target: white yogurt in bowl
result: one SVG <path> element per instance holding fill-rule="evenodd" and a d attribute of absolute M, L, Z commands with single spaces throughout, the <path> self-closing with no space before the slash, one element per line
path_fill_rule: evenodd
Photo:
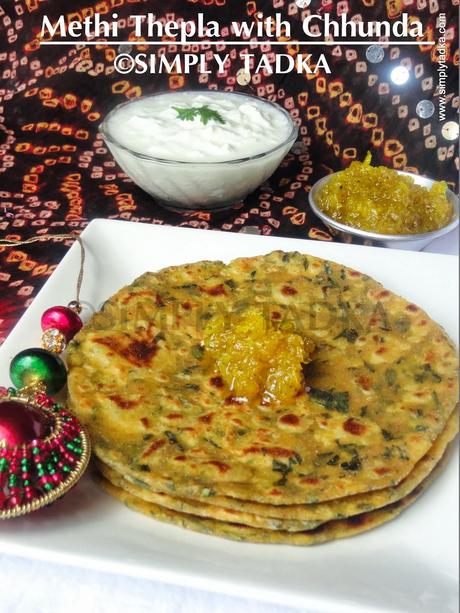
<path fill-rule="evenodd" d="M 120 166 L 133 181 L 167 207 L 182 210 L 194 209 L 215 210 L 226 208 L 238 202 L 253 191 L 272 175 L 297 138 L 298 130 L 288 113 L 280 106 L 267 100 L 244 94 L 214 91 L 185 91 L 161 93 L 137 99 L 120 105 L 110 112 L 103 122 L 100 129 L 107 144 Z"/>

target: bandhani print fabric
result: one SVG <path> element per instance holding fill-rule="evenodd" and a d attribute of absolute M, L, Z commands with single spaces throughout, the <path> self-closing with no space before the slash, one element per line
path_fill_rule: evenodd
<path fill-rule="evenodd" d="M 343 46 L 335 45 L 307 48 L 314 56 L 326 52 L 332 74 L 254 74 L 246 87 L 238 84 L 237 75 L 242 65 L 239 53 L 266 54 L 272 64 L 277 53 L 299 54 L 307 49 L 294 44 L 231 46 L 230 22 L 263 18 L 277 12 L 292 23 L 293 37 L 305 38 L 300 23 L 310 12 L 367 21 L 395 20 L 404 12 L 423 23 L 427 40 L 436 40 L 441 19 L 446 21 L 447 67 L 445 122 L 458 121 L 458 0 L 313 0 L 306 9 L 289 0 L 256 0 L 236 2 L 228 0 L 168 0 L 147 3 L 141 0 L 74 0 L 65 3 L 48 0 L 11 0 L 0 5 L 1 46 L 0 51 L 0 238 L 25 239 L 35 235 L 80 231 L 95 217 L 331 241 L 335 239 L 309 210 L 308 193 L 315 181 L 329 173 L 344 168 L 370 150 L 375 163 L 447 180 L 455 190 L 459 166 L 457 143 L 444 137 L 439 119 L 438 49 L 426 46 Z M 275 175 L 243 203 L 218 216 L 198 212 L 184 216 L 164 210 L 126 177 L 110 155 L 97 130 L 101 120 L 114 105 L 149 93 L 190 88 L 217 89 L 250 93 L 273 100 L 289 111 L 300 127 L 299 139 Z M 154 12 L 158 20 L 196 19 L 198 11 L 220 23 L 226 43 L 219 46 L 218 53 L 229 53 L 232 61 L 225 73 L 193 74 L 120 75 L 113 67 L 117 52 L 162 54 L 172 59 L 180 50 L 174 43 L 152 48 L 135 39 L 132 15 Z M 4 339 L 68 249 L 70 242 L 57 242 L 0 251 L 0 341 Z M 44 14 L 52 21 L 65 11 L 66 19 L 82 19 L 97 12 L 109 18 L 117 12 L 120 38 L 131 43 L 118 48 L 110 45 L 40 46 L 38 38 Z M 390 76 L 395 66 L 404 66 L 411 76 L 405 84 L 395 84 Z M 180 49 L 185 53 L 203 53 L 214 68 L 211 48 L 190 45 Z M 425 101 L 433 102 L 436 112 L 426 118 Z"/>

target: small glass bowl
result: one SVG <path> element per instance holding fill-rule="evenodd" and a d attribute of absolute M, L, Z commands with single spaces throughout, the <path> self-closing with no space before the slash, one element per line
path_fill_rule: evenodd
<path fill-rule="evenodd" d="M 254 99 L 276 108 L 288 118 L 291 126 L 290 135 L 277 146 L 259 154 L 229 161 L 209 162 L 192 162 L 176 161 L 154 157 L 131 149 L 118 142 L 110 133 L 109 125 L 111 117 L 122 107 L 138 102 L 140 97 L 116 106 L 104 119 L 99 129 L 109 149 L 124 172 L 140 187 L 152 196 L 163 206 L 174 211 L 187 212 L 191 210 L 220 211 L 235 205 L 256 189 L 273 174 L 292 147 L 298 136 L 298 128 L 287 111 L 275 103 L 255 96 L 229 91 L 229 95 Z M 187 90 L 188 93 L 212 95 L 220 92 L 196 90 Z M 166 96 L 178 92 L 162 92 L 146 97 L 159 96 Z"/>
<path fill-rule="evenodd" d="M 417 234 L 402 234 L 396 235 L 382 234 L 352 227 L 335 220 L 322 211 L 317 202 L 317 196 L 322 187 L 337 173 L 333 173 L 316 182 L 309 193 L 309 203 L 314 213 L 330 230 L 334 236 L 339 236 L 346 240 L 353 236 L 366 240 L 377 242 L 381 245 L 390 248 L 420 251 L 434 240 L 450 232 L 458 226 L 459 220 L 459 199 L 450 189 L 446 189 L 446 196 L 452 207 L 452 218 L 448 225 L 436 230 Z M 400 174 L 411 177 L 416 184 L 429 188 L 436 182 L 432 179 L 402 171 L 396 171 Z"/>

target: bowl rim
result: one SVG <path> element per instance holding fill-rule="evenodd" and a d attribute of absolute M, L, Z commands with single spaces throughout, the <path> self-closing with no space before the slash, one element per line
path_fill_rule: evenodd
<path fill-rule="evenodd" d="M 129 100 L 117 105 L 110 111 L 105 116 L 98 128 L 104 140 L 131 154 L 133 156 L 140 159 L 168 165 L 201 166 L 240 164 L 259 159 L 267 156 L 283 148 L 298 138 L 299 128 L 288 111 L 278 104 L 265 98 L 242 92 L 225 92 L 221 90 L 188 89 L 186 90 L 167 90 L 150 94 Z M 108 123 L 111 117 L 119 110 L 124 107 L 144 99 L 180 93 L 181 92 L 196 94 L 220 94 L 224 93 L 247 98 L 253 98 L 268 104 L 284 114 L 288 119 L 291 125 L 291 130 L 288 137 L 279 144 L 270 149 L 254 155 L 227 160 L 213 161 L 184 161 L 158 157 L 149 155 L 132 149 L 122 144 L 110 134 L 108 127 Z"/>
<path fill-rule="evenodd" d="M 422 233 L 402 234 L 384 234 L 365 230 L 344 224 L 337 221 L 330 217 L 319 208 L 315 201 L 315 195 L 322 186 L 330 180 L 332 176 L 342 173 L 344 169 L 330 174 L 315 182 L 309 193 L 309 202 L 312 210 L 324 223 L 340 231 L 369 240 L 375 240 L 388 242 L 407 241 L 416 241 L 434 239 L 446 234 L 456 228 L 459 222 L 459 200 L 457 195 L 449 188 L 446 189 L 446 196 L 451 204 L 453 211 L 451 220 L 447 225 L 432 231 Z M 418 181 L 418 184 L 428 182 L 424 187 L 430 187 L 437 181 L 428 177 L 405 171 L 395 170 L 401 175 L 406 175 Z"/>

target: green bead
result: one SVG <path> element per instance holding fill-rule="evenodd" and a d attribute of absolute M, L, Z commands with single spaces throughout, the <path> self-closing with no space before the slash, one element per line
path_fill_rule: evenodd
<path fill-rule="evenodd" d="M 10 376 L 13 383 L 17 388 L 21 388 L 41 383 L 45 386 L 47 394 L 53 395 L 59 392 L 66 385 L 67 375 L 66 368 L 62 359 L 58 356 L 48 351 L 38 348 L 31 348 L 18 353 L 13 359 L 10 366 Z"/>

